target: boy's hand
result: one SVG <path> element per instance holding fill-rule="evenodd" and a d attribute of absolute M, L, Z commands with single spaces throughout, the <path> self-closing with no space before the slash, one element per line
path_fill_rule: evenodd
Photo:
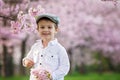
<path fill-rule="evenodd" d="M 31 67 L 35 64 L 34 63 L 32 60 L 28 59 L 23 59 L 23 66 L 26 67 L 30 68 Z"/>

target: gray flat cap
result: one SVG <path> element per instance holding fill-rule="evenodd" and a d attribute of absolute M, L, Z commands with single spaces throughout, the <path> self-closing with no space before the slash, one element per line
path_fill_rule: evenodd
<path fill-rule="evenodd" d="M 53 22 L 58 25 L 60 21 L 59 17 L 55 15 L 51 14 L 42 14 L 36 17 L 36 23 L 38 23 L 40 19 L 44 18 L 48 18 L 49 19 Z"/>

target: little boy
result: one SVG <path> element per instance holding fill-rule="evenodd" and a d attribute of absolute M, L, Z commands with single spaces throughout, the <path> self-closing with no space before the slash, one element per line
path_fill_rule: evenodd
<path fill-rule="evenodd" d="M 23 60 L 23 66 L 28 67 L 36 68 L 37 67 L 42 67 L 47 68 L 51 70 L 51 74 L 52 80 L 64 80 L 64 76 L 68 73 L 70 66 L 68 56 L 66 51 L 64 47 L 59 43 L 55 37 L 55 35 L 58 31 L 59 18 L 57 16 L 49 14 L 43 14 L 39 16 L 38 16 L 36 20 L 37 25 L 37 29 L 39 33 L 41 39 L 40 40 L 36 40 L 38 41 L 33 45 L 31 49 L 27 55 Z M 30 80 L 34 80 L 32 75 L 30 75 Z"/>

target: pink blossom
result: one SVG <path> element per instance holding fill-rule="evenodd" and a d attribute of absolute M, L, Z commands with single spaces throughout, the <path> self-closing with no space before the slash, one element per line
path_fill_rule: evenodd
<path fill-rule="evenodd" d="M 28 10 L 28 14 L 30 14 L 30 15 L 35 17 L 36 16 L 41 14 L 45 12 L 44 8 L 43 8 L 39 5 L 35 8 L 31 8 Z"/>
<path fill-rule="evenodd" d="M 20 22 L 16 21 L 15 23 L 15 21 L 11 21 L 11 26 L 12 32 L 16 34 L 20 32 L 21 30 L 21 26 Z"/>
<path fill-rule="evenodd" d="M 0 0 L 0 11 L 1 9 L 4 4 L 3 0 Z"/>
<path fill-rule="evenodd" d="M 51 74 L 47 69 L 41 68 L 33 68 L 35 69 L 31 69 L 31 73 L 34 77 L 35 78 L 38 80 L 51 80 Z"/>

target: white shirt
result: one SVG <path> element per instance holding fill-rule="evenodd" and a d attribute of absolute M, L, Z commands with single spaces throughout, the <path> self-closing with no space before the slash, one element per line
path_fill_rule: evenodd
<path fill-rule="evenodd" d="M 45 48 L 43 48 L 42 41 L 40 40 L 37 41 L 32 47 L 30 51 L 27 55 L 26 58 L 28 58 L 34 61 L 35 65 L 34 64 L 34 68 L 39 66 L 50 69 L 52 73 L 53 80 L 64 80 L 64 76 L 68 73 L 70 66 L 68 56 L 66 51 L 64 47 L 58 43 L 57 39 L 54 40 L 49 42 L 47 47 Z M 32 78 L 32 74 L 30 77 L 30 80 L 35 80 Z"/>

